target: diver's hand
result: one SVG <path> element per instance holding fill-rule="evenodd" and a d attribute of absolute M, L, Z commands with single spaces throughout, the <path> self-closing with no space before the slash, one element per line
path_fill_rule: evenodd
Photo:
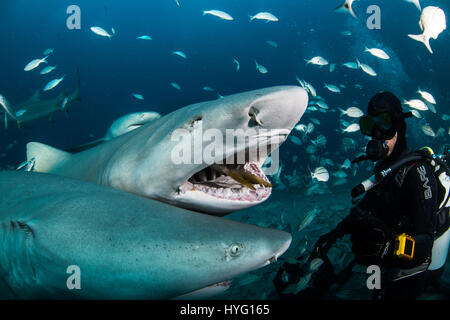
<path fill-rule="evenodd" d="M 316 243 L 313 249 L 311 256 L 312 259 L 325 255 L 326 255 L 329 250 L 334 243 L 340 238 L 344 235 L 342 229 L 339 224 L 335 229 L 326 234 L 321 236 Z"/>
<path fill-rule="evenodd" d="M 354 253 L 356 262 L 362 265 L 381 265 L 386 258 L 390 256 L 393 249 L 392 246 L 394 242 L 394 235 L 382 221 L 374 217 L 370 217 L 363 221 L 360 221 L 358 227 L 351 233 L 352 249 Z"/>

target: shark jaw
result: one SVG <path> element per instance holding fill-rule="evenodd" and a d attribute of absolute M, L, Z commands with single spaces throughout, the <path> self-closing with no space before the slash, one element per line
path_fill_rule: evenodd
<path fill-rule="evenodd" d="M 200 300 L 209 299 L 220 294 L 222 294 L 230 288 L 233 282 L 233 279 L 229 279 L 194 291 L 175 298 L 173 300 Z M 277 261 L 277 259 L 287 251 L 292 241 L 292 237 L 282 245 L 282 246 L 262 263 L 252 268 L 254 270 L 249 270 L 249 272 L 255 270 L 262 268 L 273 263 Z"/>
<path fill-rule="evenodd" d="M 177 201 L 184 204 L 184 207 L 201 212 L 220 214 L 226 214 L 234 211 L 248 208 L 263 202 L 270 197 L 272 190 L 272 186 L 268 178 L 261 168 L 269 153 L 277 150 L 280 145 L 286 140 L 291 130 L 287 129 L 281 129 L 271 136 L 258 139 L 257 148 L 263 147 L 267 150 L 267 154 L 260 155 L 256 152 L 249 152 L 249 148 L 242 151 L 234 153 L 223 160 L 208 166 L 202 166 L 179 187 L 176 197 Z M 244 154 L 245 163 L 238 164 L 238 154 L 241 152 Z"/>
<path fill-rule="evenodd" d="M 200 171 L 193 176 L 181 186 L 179 194 L 196 206 L 197 210 L 199 205 L 194 202 L 199 202 L 210 207 L 217 207 L 218 211 L 222 205 L 245 208 L 247 203 L 251 206 L 264 201 L 270 196 L 273 187 L 268 187 L 262 184 L 253 184 L 251 188 L 235 180 L 230 176 L 221 171 L 216 170 L 214 165 Z M 264 174 L 258 164 L 253 162 L 249 162 L 244 165 L 224 165 L 227 169 L 258 177 L 270 185 L 269 179 Z M 224 209 L 226 213 L 229 209 Z"/>

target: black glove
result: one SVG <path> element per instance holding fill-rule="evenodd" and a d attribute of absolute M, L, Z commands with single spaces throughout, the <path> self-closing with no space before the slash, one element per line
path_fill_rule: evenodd
<path fill-rule="evenodd" d="M 344 237 L 344 233 L 341 227 L 341 225 L 338 225 L 335 229 L 326 234 L 321 236 L 316 243 L 314 247 L 311 255 L 311 259 L 322 256 L 326 255 L 331 246 L 340 238 Z"/>
<path fill-rule="evenodd" d="M 368 266 L 371 265 L 383 265 L 389 256 L 390 257 L 393 251 L 394 235 L 382 221 L 372 216 L 367 216 L 364 220 L 360 220 L 353 225 L 353 230 L 351 235 L 352 249 L 355 255 L 355 259 L 357 263 Z"/>

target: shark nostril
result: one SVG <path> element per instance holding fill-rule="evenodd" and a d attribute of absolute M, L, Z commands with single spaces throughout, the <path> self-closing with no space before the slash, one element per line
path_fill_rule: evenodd
<path fill-rule="evenodd" d="M 191 129 L 195 129 L 199 127 L 199 126 L 202 122 L 202 116 L 196 116 L 188 122 L 188 128 Z"/>
<path fill-rule="evenodd" d="M 251 106 L 253 107 L 250 107 L 248 115 L 249 115 L 251 119 L 259 125 L 262 126 L 263 124 L 263 123 L 258 116 L 259 114 L 259 109 L 255 108 L 257 107 Z"/>

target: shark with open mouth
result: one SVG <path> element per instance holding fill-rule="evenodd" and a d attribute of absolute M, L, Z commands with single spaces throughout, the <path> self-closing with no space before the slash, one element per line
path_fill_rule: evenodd
<path fill-rule="evenodd" d="M 272 190 L 269 180 L 262 170 L 262 166 L 267 156 L 279 148 L 302 117 L 308 104 L 308 94 L 303 88 L 296 86 L 278 86 L 231 95 L 217 100 L 198 103 L 184 107 L 123 135 L 85 151 L 76 154 L 72 154 L 33 141 L 27 145 L 27 159 L 34 162 L 33 171 L 50 173 L 93 182 L 171 204 L 180 207 L 219 216 L 256 205 L 268 199 Z M 244 139 L 233 139 L 233 146 L 216 137 L 226 137 L 229 131 L 245 133 Z M 223 152 L 211 152 L 207 162 L 204 150 L 219 150 Z M 185 155 L 190 161 L 178 161 L 180 153 Z"/>

